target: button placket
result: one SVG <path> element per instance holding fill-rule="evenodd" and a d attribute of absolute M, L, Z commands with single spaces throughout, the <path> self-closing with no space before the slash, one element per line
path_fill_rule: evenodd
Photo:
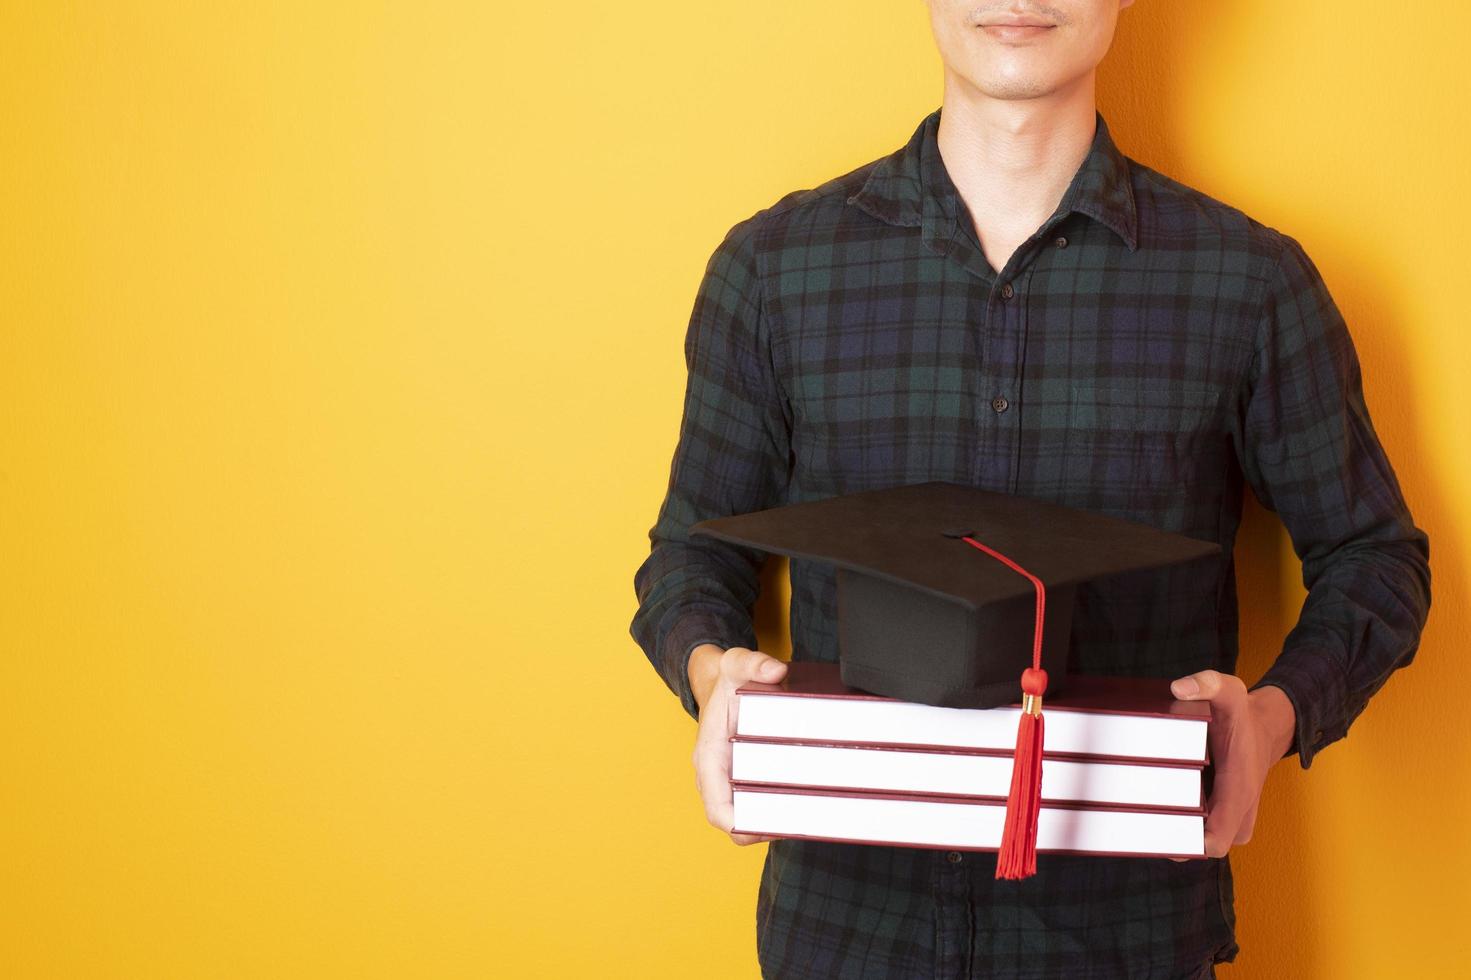
<path fill-rule="evenodd" d="M 973 468 L 975 486 L 1014 493 L 1020 441 L 1018 412 L 1011 411 L 1011 396 L 1017 393 L 1023 372 L 1022 359 L 1025 345 L 1026 285 L 1039 244 L 1048 240 L 1039 234 L 1025 244 L 1001 271 L 999 284 L 993 284 L 984 337 L 983 376 L 979 379 L 982 401 L 978 408 L 991 408 L 990 420 L 980 426 L 981 442 Z"/>

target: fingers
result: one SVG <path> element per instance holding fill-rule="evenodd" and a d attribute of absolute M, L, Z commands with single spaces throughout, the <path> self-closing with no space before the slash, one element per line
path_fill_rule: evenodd
<path fill-rule="evenodd" d="M 1205 849 L 1207 857 L 1224 857 L 1234 842 L 1248 808 L 1251 789 L 1241 777 L 1246 774 L 1238 766 L 1233 773 L 1218 772 L 1211 796 L 1205 827 Z"/>
<path fill-rule="evenodd" d="M 729 737 L 734 731 L 739 698 L 734 692 L 740 685 L 752 680 L 767 683 L 778 683 L 786 672 L 786 662 L 758 651 L 742 648 L 730 648 L 720 659 L 720 676 L 701 715 L 692 757 L 696 783 L 708 823 L 729 835 L 734 843 L 743 846 L 778 839 L 769 835 L 733 833 L 734 817 L 733 795 L 730 783 L 731 749 Z"/>
<path fill-rule="evenodd" d="M 1250 783 L 1250 767 L 1245 764 L 1246 747 L 1241 747 L 1237 723 L 1248 707 L 1246 686 L 1240 678 L 1207 668 L 1174 680 L 1170 687 L 1175 697 L 1182 700 L 1210 701 L 1212 708 L 1212 720 L 1209 733 L 1210 751 L 1215 769 L 1215 779 L 1209 803 L 1205 829 L 1205 850 L 1208 857 L 1223 857 L 1234 840 L 1254 796 Z"/>
<path fill-rule="evenodd" d="M 694 757 L 697 786 L 708 822 L 727 833 L 733 825 L 733 800 L 729 779 L 729 749 L 721 753 L 718 742 L 707 746 L 697 747 Z"/>
<path fill-rule="evenodd" d="M 1215 720 L 1210 727 L 1222 729 L 1211 741 L 1214 776 L 1205 825 L 1205 844 L 1207 857 L 1223 857 L 1234 843 L 1249 812 L 1253 812 L 1260 792 L 1260 782 L 1254 782 L 1252 732 L 1250 725 L 1235 726 L 1233 718 Z M 1221 720 L 1231 724 L 1222 725 Z"/>
<path fill-rule="evenodd" d="M 1170 684 L 1173 695 L 1180 700 L 1210 701 L 1212 709 L 1209 742 L 1215 773 L 1205 826 L 1205 855 L 1216 859 L 1225 856 L 1231 846 L 1249 838 L 1255 814 L 1258 787 L 1252 786 L 1252 772 L 1249 762 L 1252 746 L 1242 742 L 1250 738 L 1250 726 L 1237 724 L 1248 714 L 1249 702 L 1245 683 L 1237 676 L 1208 668 L 1176 679 Z"/>
<path fill-rule="evenodd" d="M 1215 782 L 1208 805 L 1204 833 L 1204 857 L 1223 858 L 1233 845 L 1249 842 L 1260 797 L 1253 798 L 1249 775 L 1244 766 L 1230 767 L 1218 767 Z M 1192 858 L 1170 858 L 1178 863 Z"/>
<path fill-rule="evenodd" d="M 1242 812 L 1242 808 L 1236 803 L 1236 795 L 1230 791 L 1221 792 L 1219 781 L 1213 794 L 1207 815 L 1205 834 L 1205 856 L 1215 858 L 1225 857 L 1231 847 L 1248 843 L 1251 839 L 1260 800 L 1259 796 Z M 1173 861 L 1179 862 L 1193 859 L 1189 858 L 1171 857 Z"/>
<path fill-rule="evenodd" d="M 696 775 L 708 822 L 729 835 L 733 842 L 742 846 L 778 839 L 774 836 L 754 834 L 731 833 L 734 823 L 733 796 L 729 780 L 729 756 L 727 752 L 723 757 L 717 753 L 696 753 Z"/>
<path fill-rule="evenodd" d="M 697 787 L 708 822 L 724 831 L 729 831 L 733 824 L 733 801 L 730 783 L 731 748 L 728 739 L 732 729 L 731 715 L 734 698 L 725 684 L 717 682 L 701 715 L 692 757 Z"/>

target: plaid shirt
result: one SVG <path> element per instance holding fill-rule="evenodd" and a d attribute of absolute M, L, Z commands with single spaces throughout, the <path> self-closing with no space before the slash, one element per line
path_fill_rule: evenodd
<path fill-rule="evenodd" d="M 796 190 L 734 226 L 710 257 L 684 341 L 689 377 L 666 497 L 650 533 L 652 550 L 636 573 L 633 636 L 690 716 L 699 718 L 687 677 L 688 654 L 699 644 L 756 647 L 752 616 L 763 553 L 687 535 L 695 521 L 845 493 L 932 480 L 951 480 L 1113 514 L 1223 545 L 1219 561 L 1120 575 L 1078 588 L 1070 671 L 1174 677 L 1207 668 L 1235 673 L 1239 617 L 1232 551 L 1246 487 L 1284 522 L 1300 560 L 1307 598 L 1277 660 L 1257 683 L 1279 685 L 1298 712 L 1294 751 L 1305 769 L 1322 748 L 1340 738 L 1392 672 L 1412 660 L 1429 607 L 1428 536 L 1414 524 L 1364 402 L 1357 356 L 1344 320 L 1298 241 L 1121 154 L 1099 113 L 1092 147 L 1054 212 L 997 273 L 990 265 L 937 150 L 938 108 L 899 150 L 812 189 Z M 757 899 L 757 955 L 768 977 L 1186 977 L 1237 954 L 1230 861 L 1040 855 L 1034 878 L 994 881 L 995 854 L 784 839 L 769 843 Z M 791 560 L 793 658 L 836 661 L 833 566 Z"/>

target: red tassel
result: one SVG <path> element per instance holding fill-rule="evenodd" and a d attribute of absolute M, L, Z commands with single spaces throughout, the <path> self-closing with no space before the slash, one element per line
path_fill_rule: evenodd
<path fill-rule="evenodd" d="M 1008 557 L 968 535 L 962 540 L 997 559 L 1028 579 L 1033 584 L 1036 598 L 1032 656 L 1032 666 L 1023 671 L 1020 681 L 1024 697 L 1013 760 L 1013 770 L 995 876 L 999 879 L 1019 879 L 1034 876 L 1036 869 L 1035 852 L 1040 805 L 1044 726 L 1041 708 L 1042 698 L 1047 686 L 1047 675 L 1041 666 L 1046 589 L 1041 579 Z"/>
<path fill-rule="evenodd" d="M 1041 696 L 1046 691 L 1047 674 L 1039 668 L 1028 668 L 1023 672 L 1024 710 L 1019 721 L 1011 782 L 995 877 L 999 879 L 1022 879 L 1035 874 L 1037 826 L 1040 807 L 1041 773 L 1045 725 L 1041 711 Z"/>

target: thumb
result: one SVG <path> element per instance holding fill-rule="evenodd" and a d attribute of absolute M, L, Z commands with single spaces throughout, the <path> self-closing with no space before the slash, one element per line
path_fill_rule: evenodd
<path fill-rule="evenodd" d="M 779 680 L 786 671 L 786 663 L 779 659 L 763 655 L 762 661 L 757 665 L 757 676 L 763 680 Z"/>
<path fill-rule="evenodd" d="M 1213 698 L 1220 688 L 1220 674 L 1211 668 L 1175 679 L 1171 684 L 1171 690 L 1175 697 L 1183 700 Z"/>

